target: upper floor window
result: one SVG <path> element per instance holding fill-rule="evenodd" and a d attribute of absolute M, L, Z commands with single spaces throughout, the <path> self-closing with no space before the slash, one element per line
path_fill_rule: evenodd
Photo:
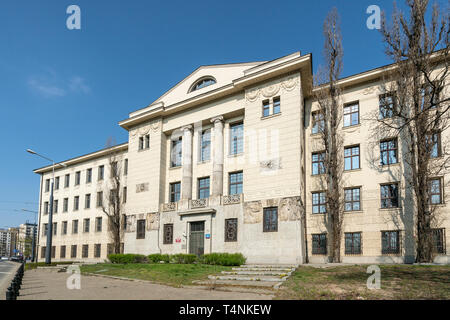
<path fill-rule="evenodd" d="M 46 179 L 45 186 L 45 192 L 49 192 L 50 186 L 50 179 Z"/>
<path fill-rule="evenodd" d="M 270 101 L 268 99 L 263 101 L 263 117 L 266 117 L 270 115 Z"/>
<path fill-rule="evenodd" d="M 75 186 L 80 185 L 81 173 L 82 172 L 78 171 L 75 173 Z"/>
<path fill-rule="evenodd" d="M 323 129 L 325 124 L 324 117 L 323 113 L 319 111 L 316 111 L 312 113 L 312 127 L 311 132 L 312 134 L 316 134 L 323 131 Z"/>
<path fill-rule="evenodd" d="M 211 146 L 211 130 L 206 130 L 201 133 L 200 145 L 201 144 L 200 156 L 200 160 L 201 162 L 210 160 Z"/>
<path fill-rule="evenodd" d="M 325 165 L 325 152 L 318 152 L 312 154 L 312 175 L 315 175 L 324 174 L 326 170 Z"/>
<path fill-rule="evenodd" d="M 423 85 L 421 91 L 421 110 L 433 109 L 437 107 L 438 106 L 439 98 L 439 94 L 440 90 L 429 83 L 428 85 Z"/>
<path fill-rule="evenodd" d="M 326 213 L 326 193 L 324 192 L 313 192 L 312 195 L 312 213 L 315 214 L 322 213 Z"/>
<path fill-rule="evenodd" d="M 70 181 L 70 174 L 66 174 L 65 176 L 65 180 L 64 187 L 67 188 L 69 187 Z"/>
<path fill-rule="evenodd" d="M 358 144 L 357 146 L 345 147 L 344 150 L 344 169 L 347 170 L 352 170 L 359 169 L 360 167 L 360 148 Z"/>
<path fill-rule="evenodd" d="M 355 103 L 349 104 L 345 106 L 344 107 L 344 127 L 352 126 L 355 125 L 359 124 L 359 103 L 357 102 Z"/>
<path fill-rule="evenodd" d="M 361 209 L 360 194 L 360 188 L 358 187 L 356 188 L 352 188 L 344 189 L 344 193 L 345 197 L 344 196 L 345 201 L 344 210 L 347 211 L 358 211 Z"/>
<path fill-rule="evenodd" d="M 113 178 L 118 177 L 119 175 L 119 171 L 117 170 L 119 170 L 117 161 L 115 161 L 111 163 L 110 168 L 110 177 Z"/>
<path fill-rule="evenodd" d="M 380 142 L 380 157 L 381 165 L 385 165 L 394 164 L 398 162 L 398 160 L 397 153 L 398 155 L 397 139 L 392 139 L 388 140 L 385 140 Z"/>
<path fill-rule="evenodd" d="M 243 191 L 243 173 L 241 170 L 240 172 L 230 173 L 229 176 L 229 195 L 237 194 L 241 194 Z"/>
<path fill-rule="evenodd" d="M 388 118 L 392 118 L 394 115 L 395 109 L 395 101 L 394 94 L 390 93 L 391 94 L 384 94 L 379 96 L 379 118 L 380 120 Z"/>
<path fill-rule="evenodd" d="M 272 110 L 272 115 L 279 114 L 281 111 L 281 102 L 280 97 L 274 97 L 272 101 L 273 102 L 272 105 L 273 105 Z M 269 99 L 262 101 L 263 106 L 262 107 L 262 116 L 265 117 L 270 116 L 271 114 L 271 104 Z"/>
<path fill-rule="evenodd" d="M 125 159 L 124 162 L 124 175 L 127 175 L 128 173 L 128 159 Z"/>
<path fill-rule="evenodd" d="M 388 208 L 399 207 L 398 188 L 398 184 L 396 183 L 391 183 L 389 184 L 385 184 L 381 185 L 380 189 L 381 191 L 381 208 Z"/>
<path fill-rule="evenodd" d="M 241 122 L 230 125 L 230 154 L 233 155 L 243 153 L 243 124 L 244 123 Z"/>
<path fill-rule="evenodd" d="M 440 132 L 434 132 L 436 133 L 428 134 L 426 136 L 426 145 L 427 151 L 429 154 L 431 159 L 432 158 L 436 158 L 440 156 L 441 156 L 441 136 Z"/>
<path fill-rule="evenodd" d="M 204 177 L 206 178 L 199 178 L 198 181 L 198 199 L 202 199 L 209 198 L 210 192 L 210 178 L 208 177 Z"/>
<path fill-rule="evenodd" d="M 100 181 L 104 179 L 104 165 L 102 165 L 98 167 L 98 180 Z"/>
<path fill-rule="evenodd" d="M 86 183 L 90 183 L 92 180 L 92 168 L 90 168 L 86 170 Z"/>
<path fill-rule="evenodd" d="M 60 177 L 56 177 L 55 180 L 55 190 L 58 190 L 59 188 Z"/>
<path fill-rule="evenodd" d="M 439 178 L 432 178 L 434 179 L 430 179 L 428 185 L 429 183 L 429 193 L 430 203 L 433 204 L 440 204 L 443 202 L 442 199 L 442 192 L 441 179 Z"/>
<path fill-rule="evenodd" d="M 206 77 L 197 81 L 191 88 L 189 92 L 192 92 L 203 88 L 214 84 L 216 83 L 216 80 L 212 77 Z"/>
<path fill-rule="evenodd" d="M 182 165 L 182 139 L 180 136 L 178 139 L 174 140 L 172 140 L 171 145 L 172 143 L 171 150 L 171 167 L 177 167 Z"/>
<path fill-rule="evenodd" d="M 280 108 L 281 106 L 281 102 L 280 97 L 276 97 L 274 98 L 273 99 L 273 114 L 277 114 L 281 112 Z"/>
<path fill-rule="evenodd" d="M 139 150 L 149 149 L 150 145 L 150 135 L 148 134 L 145 135 L 140 137 L 139 140 Z"/>
<path fill-rule="evenodd" d="M 180 182 L 170 183 L 170 202 L 176 202 L 180 200 L 181 183 Z"/>

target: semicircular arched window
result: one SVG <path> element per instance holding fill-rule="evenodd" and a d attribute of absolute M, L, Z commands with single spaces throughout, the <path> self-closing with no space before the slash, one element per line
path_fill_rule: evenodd
<path fill-rule="evenodd" d="M 188 92 L 192 92 L 203 88 L 214 84 L 216 83 L 216 80 L 212 77 L 205 77 L 200 79 L 192 85 L 190 91 Z"/>

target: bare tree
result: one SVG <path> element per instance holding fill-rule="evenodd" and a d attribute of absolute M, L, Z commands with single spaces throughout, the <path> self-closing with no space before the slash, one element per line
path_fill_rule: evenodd
<path fill-rule="evenodd" d="M 429 0 L 405 0 L 409 13 L 408 18 L 394 6 L 391 25 L 387 25 L 385 16 L 383 13 L 381 32 L 385 45 L 385 52 L 394 62 L 384 76 L 382 88 L 386 95 L 380 100 L 380 109 L 372 118 L 375 124 L 373 130 L 391 136 L 397 136 L 401 147 L 406 193 L 410 192 L 413 202 L 415 232 L 416 262 L 433 262 L 433 229 L 438 223 L 438 206 L 433 205 L 442 200 L 445 189 L 442 185 L 442 179 L 434 180 L 447 172 L 449 162 L 447 141 L 440 136 L 449 126 L 449 103 L 445 92 L 449 69 L 449 19 L 448 10 L 442 16 L 437 5 L 433 5 L 430 24 L 427 24 L 426 17 Z M 436 188 L 440 188 L 440 199 L 431 197 Z"/>
<path fill-rule="evenodd" d="M 330 240 L 329 245 L 330 251 L 329 256 L 330 262 L 340 262 L 341 259 L 340 254 L 342 231 L 343 215 L 343 198 L 342 179 L 343 166 L 342 151 L 343 141 L 341 132 L 339 130 L 340 121 L 342 117 L 341 98 L 341 90 L 336 84 L 341 74 L 343 53 L 342 40 L 339 15 L 335 7 L 328 15 L 324 23 L 324 35 L 325 39 L 324 48 L 324 52 L 325 66 L 320 68 L 318 72 L 315 76 L 315 84 L 314 97 L 319 107 L 318 111 L 314 113 L 315 121 L 319 127 L 320 137 L 321 135 L 320 144 L 323 151 L 321 156 L 323 161 L 323 168 L 319 169 L 324 171 L 324 175 L 320 176 L 322 187 L 326 195 L 326 204 L 327 211 L 325 216 L 325 222 Z"/>
<path fill-rule="evenodd" d="M 124 195 L 122 179 L 123 177 L 121 168 L 122 158 L 121 154 L 117 151 L 111 150 L 108 157 L 109 174 L 108 179 L 105 179 L 105 188 L 103 192 L 103 199 L 101 204 L 102 210 L 107 217 L 108 232 L 113 245 L 113 253 L 117 254 L 122 253 L 121 246 L 123 242 L 124 230 L 125 229 L 124 224 L 125 222 L 123 217 Z M 115 144 L 113 139 L 109 138 L 106 144 L 107 148 L 113 148 Z"/>

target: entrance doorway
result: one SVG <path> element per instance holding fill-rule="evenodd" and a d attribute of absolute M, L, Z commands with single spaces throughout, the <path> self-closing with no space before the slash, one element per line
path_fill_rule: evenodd
<path fill-rule="evenodd" d="M 189 241 L 189 253 L 194 254 L 198 256 L 204 254 L 204 221 L 199 221 L 201 222 L 191 222 L 190 224 Z"/>

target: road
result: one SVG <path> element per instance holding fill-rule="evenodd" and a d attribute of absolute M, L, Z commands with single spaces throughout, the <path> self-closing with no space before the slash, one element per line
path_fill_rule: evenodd
<path fill-rule="evenodd" d="M 5 292 L 18 267 L 19 267 L 19 264 L 15 262 L 0 260 L 0 300 L 4 300 Z"/>

